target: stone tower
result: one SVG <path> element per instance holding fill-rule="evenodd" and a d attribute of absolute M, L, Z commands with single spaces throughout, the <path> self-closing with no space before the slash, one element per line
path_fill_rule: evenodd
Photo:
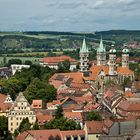
<path fill-rule="evenodd" d="M 106 65 L 106 50 L 103 44 L 103 42 L 102 37 L 100 43 L 100 44 L 98 48 L 97 49 L 97 65 Z"/>
<path fill-rule="evenodd" d="M 116 75 L 117 74 L 116 69 L 116 49 L 113 48 L 115 46 L 113 45 L 112 45 L 112 49 L 110 49 L 109 54 L 109 75 Z"/>
<path fill-rule="evenodd" d="M 126 47 L 125 45 L 125 47 L 122 51 L 122 67 L 126 67 L 129 68 L 129 51 Z"/>
<path fill-rule="evenodd" d="M 88 61 L 89 52 L 87 47 L 86 44 L 85 38 L 84 37 L 82 47 L 80 49 L 80 71 L 85 72 L 83 71 L 87 71 L 89 67 L 88 63 L 89 59 Z"/>

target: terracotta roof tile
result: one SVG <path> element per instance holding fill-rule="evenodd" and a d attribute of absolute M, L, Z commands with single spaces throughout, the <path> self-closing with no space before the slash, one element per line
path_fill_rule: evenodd
<path fill-rule="evenodd" d="M 74 59 L 68 56 L 64 56 L 66 55 L 62 56 L 50 57 L 48 57 L 40 59 L 40 62 L 47 63 L 57 63 L 62 62 L 66 60 L 69 60 L 71 63 L 75 63 L 78 62 Z"/>
<path fill-rule="evenodd" d="M 117 67 L 117 73 L 123 75 L 130 75 L 134 74 L 134 72 L 128 68 L 126 67 Z"/>
<path fill-rule="evenodd" d="M 83 120 L 82 113 L 80 112 L 64 112 L 64 117 L 68 118 L 69 119 L 80 119 L 78 120 L 82 122 Z"/>

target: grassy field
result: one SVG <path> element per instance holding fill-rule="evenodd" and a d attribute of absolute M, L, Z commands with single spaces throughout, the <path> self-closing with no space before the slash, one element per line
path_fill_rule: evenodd
<path fill-rule="evenodd" d="M 39 64 L 39 59 L 41 58 L 35 57 L 6 57 L 6 62 L 7 62 L 11 59 L 18 59 L 22 60 L 23 63 L 23 65 L 26 60 L 30 60 L 33 64 Z M 0 65 L 2 66 L 3 65 L 3 61 L 4 57 L 0 57 Z"/>
<path fill-rule="evenodd" d="M 48 54 L 48 52 L 30 52 L 28 53 L 22 53 L 10 54 L 11 55 L 14 57 L 15 56 L 16 57 L 21 56 L 19 57 L 24 56 L 26 55 L 27 56 L 34 56 L 32 57 L 37 56 L 41 56 L 42 55 L 46 57 Z M 62 55 L 64 53 L 62 52 L 52 52 L 55 53 L 57 55 Z"/>

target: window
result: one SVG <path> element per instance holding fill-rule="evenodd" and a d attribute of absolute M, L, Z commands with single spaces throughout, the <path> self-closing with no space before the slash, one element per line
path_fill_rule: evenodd
<path fill-rule="evenodd" d="M 13 131 L 13 128 L 11 128 L 11 131 Z"/>
<path fill-rule="evenodd" d="M 81 140 L 85 140 L 85 136 L 81 136 L 80 139 Z"/>
<path fill-rule="evenodd" d="M 17 121 L 17 125 L 18 127 L 18 123 Z"/>
<path fill-rule="evenodd" d="M 71 140 L 71 136 L 66 136 L 66 140 Z"/>
<path fill-rule="evenodd" d="M 11 127 L 13 125 L 12 121 L 11 123 Z"/>
<path fill-rule="evenodd" d="M 73 140 L 78 140 L 78 136 L 73 136 Z"/>
<path fill-rule="evenodd" d="M 34 118 L 35 117 L 32 117 L 32 121 Z"/>
<path fill-rule="evenodd" d="M 13 120 L 13 117 L 11 117 L 11 120 Z"/>
<path fill-rule="evenodd" d="M 15 119 L 18 120 L 18 117 Z"/>

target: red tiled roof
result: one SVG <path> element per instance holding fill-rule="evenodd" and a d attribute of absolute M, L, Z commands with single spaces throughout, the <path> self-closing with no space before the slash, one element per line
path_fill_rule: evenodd
<path fill-rule="evenodd" d="M 5 101 L 7 96 L 3 94 L 0 93 L 0 103 L 4 103 L 4 101 Z"/>
<path fill-rule="evenodd" d="M 16 140 L 25 140 L 25 138 L 29 135 L 30 135 L 37 140 L 49 140 L 49 137 L 52 136 L 54 137 L 59 136 L 61 137 L 60 130 L 58 129 L 54 129 L 50 130 L 29 130 L 20 134 L 16 137 Z"/>
<path fill-rule="evenodd" d="M 102 134 L 103 130 L 104 123 L 102 122 L 104 121 L 87 121 L 86 123 L 87 129 L 87 133 L 90 134 Z"/>
<path fill-rule="evenodd" d="M 126 100 L 124 101 L 123 101 L 119 104 L 118 108 L 125 111 L 130 112 L 135 112 L 140 111 L 140 103 L 134 102 L 130 102 Z"/>
<path fill-rule="evenodd" d="M 102 71 L 106 74 L 104 75 L 108 75 L 109 71 L 109 66 L 103 66 L 93 65 L 90 69 L 89 71 L 91 71 L 91 73 L 90 77 L 84 77 L 85 80 L 91 80 L 95 81 L 99 73 Z"/>
<path fill-rule="evenodd" d="M 63 139 L 61 140 L 65 140 L 65 137 L 68 136 L 85 136 L 85 131 L 83 130 L 71 130 L 69 131 L 61 131 L 62 137 Z"/>
<path fill-rule="evenodd" d="M 31 104 L 32 108 L 42 108 L 42 100 L 32 100 L 32 106 Z"/>
<path fill-rule="evenodd" d="M 128 68 L 126 67 L 117 67 L 117 73 L 123 75 L 130 75 L 134 74 L 134 72 Z"/>
<path fill-rule="evenodd" d="M 50 130 L 31 130 L 25 131 L 17 136 L 16 139 L 17 140 L 25 140 L 28 135 L 31 135 L 34 139 L 39 140 L 49 140 L 49 137 L 51 136 L 55 137 L 58 136 L 62 139 L 60 140 L 65 140 L 66 136 L 85 136 L 85 131 L 83 130 L 73 130 L 65 131 L 61 131 L 58 129 L 52 129 Z"/>
<path fill-rule="evenodd" d="M 57 77 L 58 76 L 61 75 L 62 76 L 63 75 L 65 78 L 72 78 L 73 80 L 72 80 L 72 83 L 84 83 L 84 80 L 83 80 L 83 73 L 80 72 L 70 72 L 70 73 L 55 73 L 50 79 L 49 81 L 52 82 L 53 80 L 58 80 L 56 79 Z M 64 79 L 62 80 L 63 81 Z M 58 81 L 59 81 L 59 80 Z"/>
<path fill-rule="evenodd" d="M 40 59 L 40 62 L 47 63 L 57 63 L 62 62 L 66 60 L 68 60 L 72 63 L 78 62 L 76 60 L 68 56 L 64 56 L 66 55 L 62 56 L 50 57 L 48 57 Z"/>
<path fill-rule="evenodd" d="M 36 115 L 37 119 L 37 123 L 38 121 L 40 123 L 49 121 L 53 119 L 52 115 Z"/>
<path fill-rule="evenodd" d="M 64 112 L 64 117 L 68 118 L 69 119 L 79 119 L 79 121 L 83 121 L 82 113 L 80 112 Z"/>

